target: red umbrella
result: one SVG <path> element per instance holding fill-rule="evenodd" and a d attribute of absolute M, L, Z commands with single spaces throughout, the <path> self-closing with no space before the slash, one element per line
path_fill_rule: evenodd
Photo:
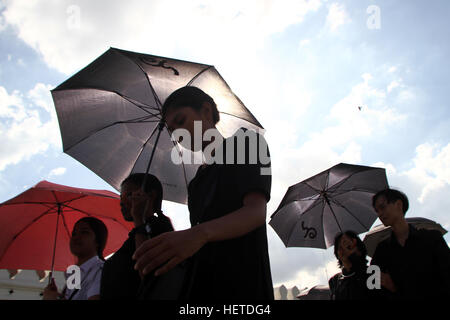
<path fill-rule="evenodd" d="M 108 240 L 103 254 L 106 256 L 116 251 L 122 245 L 133 225 L 125 221 L 120 210 L 120 196 L 112 192 L 103 190 L 93 190 L 77 188 L 41 181 L 40 183 L 12 199 L 0 204 L 0 269 L 25 269 L 65 271 L 68 266 L 76 263 L 70 251 L 69 245 L 70 237 L 74 224 L 81 218 L 88 216 L 96 217 L 104 222 L 108 230 Z"/>

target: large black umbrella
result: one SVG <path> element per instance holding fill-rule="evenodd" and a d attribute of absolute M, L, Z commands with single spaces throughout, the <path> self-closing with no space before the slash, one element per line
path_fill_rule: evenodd
<path fill-rule="evenodd" d="M 228 137 L 241 126 L 252 129 L 263 128 L 260 124 L 233 92 L 213 66 L 111 48 L 90 64 L 53 90 L 52 94 L 60 126 L 64 152 L 76 159 L 94 172 L 118 190 L 122 181 L 132 172 L 146 172 L 151 157 L 153 159 L 150 171 L 161 180 L 164 190 L 164 199 L 181 203 L 187 203 L 187 183 L 194 175 L 199 164 L 176 164 L 171 159 L 174 145 L 166 128 L 161 123 L 161 106 L 170 93 L 183 86 L 197 86 L 211 96 L 217 104 L 221 119 L 217 126 L 223 136 Z M 177 145 L 176 153 L 187 151 Z"/>
<path fill-rule="evenodd" d="M 390 237 L 392 233 L 391 227 L 387 227 L 382 224 L 376 226 L 369 231 L 365 236 L 363 241 L 366 247 L 368 255 L 372 257 L 375 252 L 376 248 L 380 242 Z M 410 218 L 406 218 L 407 223 L 413 225 L 416 229 L 437 230 L 443 235 L 447 234 L 447 230 L 443 228 L 440 224 L 432 220 L 420 217 L 412 217 Z"/>
<path fill-rule="evenodd" d="M 349 230 L 359 233 L 368 231 L 378 216 L 372 207 L 372 196 L 377 192 L 388 187 L 385 169 L 341 163 L 310 178 L 290 187 L 285 195 L 278 208 L 272 216 L 269 223 L 282 240 L 286 247 L 303 247 L 328 248 L 334 244 L 334 239 L 337 233 Z"/>

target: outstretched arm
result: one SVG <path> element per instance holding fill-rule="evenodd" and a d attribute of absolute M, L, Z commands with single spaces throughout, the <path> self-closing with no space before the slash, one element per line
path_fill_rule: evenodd
<path fill-rule="evenodd" d="M 136 251 L 133 257 L 136 261 L 135 268 L 144 274 L 147 274 L 157 268 L 155 275 L 160 275 L 165 273 L 195 253 L 208 242 L 226 240 L 236 238 L 244 235 L 259 227 L 265 223 L 266 215 L 266 198 L 262 193 L 256 192 L 251 192 L 244 196 L 243 202 L 243 206 L 239 209 L 219 218 L 199 224 L 187 230 L 170 232 L 162 234 L 152 239 L 145 241 Z"/>

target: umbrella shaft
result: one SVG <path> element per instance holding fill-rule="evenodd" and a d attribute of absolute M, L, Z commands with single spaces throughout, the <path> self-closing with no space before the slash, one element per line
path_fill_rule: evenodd
<path fill-rule="evenodd" d="M 148 165 L 147 166 L 144 178 L 142 185 L 142 190 L 145 191 L 145 187 L 150 169 L 151 164 L 153 159 L 160 136 L 161 133 L 164 127 L 164 122 L 162 121 L 160 121 L 158 125 L 158 131 L 155 142 Z"/>
<path fill-rule="evenodd" d="M 54 269 L 54 265 L 56 249 L 57 240 L 59 223 L 59 219 L 61 212 L 61 204 L 58 203 L 58 207 L 57 220 L 56 227 L 54 244 L 53 251 L 51 267 L 51 272 L 49 278 L 49 285 L 50 283 L 53 275 Z"/>

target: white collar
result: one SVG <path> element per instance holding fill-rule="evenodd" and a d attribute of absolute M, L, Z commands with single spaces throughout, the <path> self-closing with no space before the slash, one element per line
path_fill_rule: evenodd
<path fill-rule="evenodd" d="M 84 272 L 90 271 L 88 270 L 95 265 L 100 261 L 103 261 L 97 256 L 98 255 L 94 256 L 85 262 L 81 265 L 80 264 L 80 269 Z"/>

